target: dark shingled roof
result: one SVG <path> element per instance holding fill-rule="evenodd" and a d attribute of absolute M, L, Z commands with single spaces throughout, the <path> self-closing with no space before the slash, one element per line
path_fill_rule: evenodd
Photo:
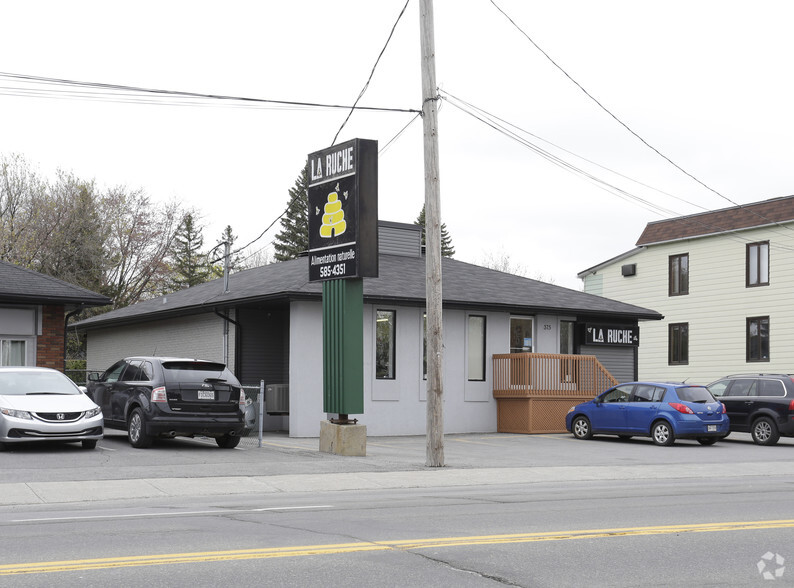
<path fill-rule="evenodd" d="M 652 310 L 451 259 L 445 257 L 442 262 L 443 283 L 442 287 L 443 303 L 446 308 L 464 308 L 530 313 L 555 313 L 631 319 L 661 319 L 662 315 Z M 230 291 L 223 294 L 223 280 L 219 279 L 77 322 L 73 326 L 87 329 L 117 324 L 148 321 L 166 317 L 218 310 L 249 303 L 276 302 L 304 299 L 320 300 L 322 293 L 322 282 L 308 282 L 308 259 L 299 259 L 262 266 L 230 275 Z M 425 258 L 380 254 L 380 278 L 364 278 L 364 301 L 422 306 L 426 303 Z"/>
<path fill-rule="evenodd" d="M 787 196 L 739 206 L 649 223 L 636 243 L 639 246 L 721 233 L 738 230 L 770 225 L 794 220 L 794 196 Z"/>
<path fill-rule="evenodd" d="M 110 304 L 111 300 L 104 296 L 78 286 L 73 285 L 63 281 L 4 261 L 0 261 L 0 302 L 9 303 L 34 304 L 51 304 L 101 306 Z"/>

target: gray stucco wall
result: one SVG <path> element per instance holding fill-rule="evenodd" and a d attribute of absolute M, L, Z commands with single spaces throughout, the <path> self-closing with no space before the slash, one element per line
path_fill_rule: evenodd
<path fill-rule="evenodd" d="M 423 377 L 422 350 L 423 309 L 384 304 L 364 306 L 364 415 L 351 415 L 367 426 L 367 434 L 372 436 L 421 435 L 426 432 L 426 382 Z M 466 374 L 466 324 L 468 313 L 462 310 L 446 310 L 444 315 L 444 428 L 446 433 L 477 432 L 492 432 L 496 430 L 496 404 L 492 394 L 492 354 L 509 352 L 509 314 L 473 312 L 487 317 L 486 340 L 486 381 L 468 381 Z M 319 435 L 321 421 L 327 417 L 323 410 L 322 309 L 320 303 L 296 302 L 291 306 L 290 371 L 290 435 L 297 437 L 315 437 Z M 374 375 L 374 358 L 375 314 L 378 309 L 396 310 L 396 378 L 392 380 L 377 380 Z"/>

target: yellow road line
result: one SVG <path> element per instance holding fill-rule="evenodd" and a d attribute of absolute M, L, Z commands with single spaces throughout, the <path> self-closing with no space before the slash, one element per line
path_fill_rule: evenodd
<path fill-rule="evenodd" d="M 0 576 L 70 571 L 188 563 L 258 559 L 380 551 L 472 546 L 477 545 L 523 543 L 533 542 L 684 533 L 740 531 L 794 527 L 794 519 L 779 520 L 690 524 L 559 531 L 529 533 L 382 541 L 235 550 L 135 556 L 43 562 L 35 562 L 0 565 Z"/>

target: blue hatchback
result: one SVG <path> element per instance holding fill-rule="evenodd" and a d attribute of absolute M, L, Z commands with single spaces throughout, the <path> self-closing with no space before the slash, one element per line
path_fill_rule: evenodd
<path fill-rule="evenodd" d="M 589 439 L 595 434 L 610 434 L 625 439 L 635 436 L 650 436 L 656 445 L 671 446 L 677 438 L 695 439 L 703 445 L 710 445 L 729 434 L 729 421 L 724 405 L 715 399 L 706 386 L 649 382 L 634 382 L 619 385 L 609 389 L 592 400 L 572 407 L 566 417 L 566 428 L 578 439 Z"/>

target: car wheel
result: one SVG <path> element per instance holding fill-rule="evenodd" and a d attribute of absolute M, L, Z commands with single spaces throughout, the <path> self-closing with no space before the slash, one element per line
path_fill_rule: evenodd
<path fill-rule="evenodd" d="M 698 438 L 697 441 L 702 445 L 706 446 L 713 445 L 718 441 L 718 437 L 701 437 L 703 438 Z"/>
<path fill-rule="evenodd" d="M 239 436 L 224 435 L 216 438 L 216 442 L 220 448 L 229 449 L 235 448 L 239 445 L 241 437 Z"/>
<path fill-rule="evenodd" d="M 146 426 L 141 408 L 135 408 L 130 415 L 128 421 L 128 439 L 132 447 L 137 448 L 147 448 L 152 444 L 153 438 L 146 434 Z"/>
<path fill-rule="evenodd" d="M 97 444 L 97 440 L 83 440 L 82 443 L 82 448 L 87 450 L 91 450 L 95 449 Z"/>
<path fill-rule="evenodd" d="M 753 441 L 757 444 L 767 446 L 774 445 L 778 442 L 780 435 L 776 425 L 773 420 L 767 417 L 761 417 L 754 422 L 751 431 Z"/>
<path fill-rule="evenodd" d="M 589 420 L 583 416 L 578 416 L 573 420 L 571 428 L 572 428 L 572 432 L 575 438 L 585 440 L 592 438 L 592 429 Z"/>
<path fill-rule="evenodd" d="M 671 426 L 667 421 L 659 421 L 653 425 L 651 435 L 653 440 L 656 445 L 663 446 L 669 446 L 673 444 L 675 440 L 675 436 Z"/>

